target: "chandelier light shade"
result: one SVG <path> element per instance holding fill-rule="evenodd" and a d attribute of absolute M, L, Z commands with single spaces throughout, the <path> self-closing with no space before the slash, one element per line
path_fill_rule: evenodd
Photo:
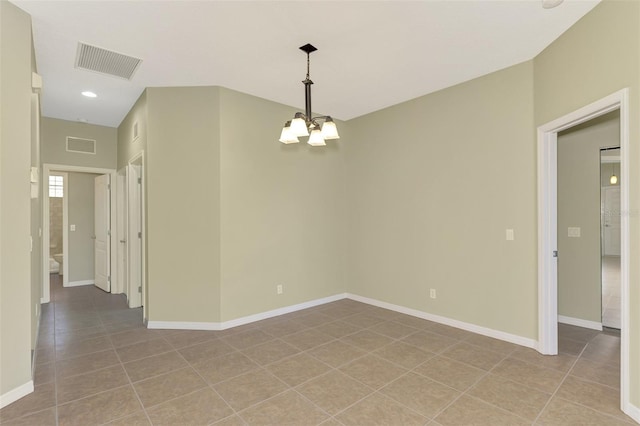
<path fill-rule="evenodd" d="M 284 126 L 279 141 L 285 144 L 296 143 L 300 142 L 299 141 L 297 137 L 291 130 L 291 121 L 287 121 Z"/>
<path fill-rule="evenodd" d="M 299 141 L 298 137 L 305 137 L 309 136 L 308 144 L 312 146 L 326 146 L 325 140 L 330 140 L 339 139 L 339 136 L 336 124 L 330 116 L 312 116 L 311 95 L 311 86 L 313 83 L 310 78 L 310 62 L 309 55 L 318 49 L 310 44 L 307 44 L 299 48 L 307 54 L 307 72 L 305 80 L 302 81 L 305 86 L 305 112 L 296 112 L 292 120 L 286 122 L 282 130 L 279 141 L 285 144 L 298 143 Z"/>
<path fill-rule="evenodd" d="M 325 139 L 322 137 L 321 130 L 317 128 L 314 128 L 311 132 L 308 142 L 309 145 L 314 146 L 326 146 Z"/>

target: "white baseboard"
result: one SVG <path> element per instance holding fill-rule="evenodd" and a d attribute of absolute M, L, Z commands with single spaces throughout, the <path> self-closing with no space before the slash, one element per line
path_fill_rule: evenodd
<path fill-rule="evenodd" d="M 170 329 L 181 330 L 210 330 L 217 331 L 221 330 L 219 322 L 192 322 L 170 321 L 147 321 L 147 329 L 165 329 L 172 330 Z"/>
<path fill-rule="evenodd" d="M 0 409 L 33 392 L 34 390 L 34 385 L 32 379 L 30 381 L 4 394 L 0 395 Z"/>
<path fill-rule="evenodd" d="M 347 298 L 364 303 L 446 325 L 516 344 L 524 347 L 535 348 L 537 344 L 535 340 L 488 328 L 412 309 L 349 293 L 344 293 L 335 295 L 252 315 L 224 322 L 190 322 L 168 321 L 148 321 L 147 328 L 152 329 L 178 329 L 201 330 L 223 330 L 286 314 L 343 299 Z"/>
<path fill-rule="evenodd" d="M 505 341 L 529 348 L 535 348 L 537 344 L 536 340 L 492 329 L 437 315 L 427 313 L 413 309 L 380 301 L 373 299 L 352 294 L 347 294 L 347 298 L 372 305 L 431 321 L 450 326 L 497 339 Z"/>
<path fill-rule="evenodd" d="M 558 315 L 558 322 L 561 323 L 581 327 L 595 330 L 602 331 L 603 329 L 602 323 L 570 317 Z"/>
<path fill-rule="evenodd" d="M 96 281 L 92 280 L 82 280 L 78 281 L 69 282 L 63 287 L 72 287 L 90 285 L 94 285 Z"/>
<path fill-rule="evenodd" d="M 630 403 L 627 403 L 624 409 L 625 414 L 626 414 L 639 424 L 640 422 L 640 408 Z"/>
<path fill-rule="evenodd" d="M 232 320 L 220 323 L 221 325 L 221 330 L 223 330 L 274 317 L 321 305 L 343 299 L 348 296 L 344 293 L 335 295 L 302 303 L 281 308 Z"/>
<path fill-rule="evenodd" d="M 346 294 L 340 294 L 331 296 L 281 308 L 236 319 L 223 322 L 189 322 L 167 321 L 148 321 L 147 328 L 152 329 L 178 329 L 201 330 L 224 330 L 266 319 L 324 304 L 346 298 Z"/>

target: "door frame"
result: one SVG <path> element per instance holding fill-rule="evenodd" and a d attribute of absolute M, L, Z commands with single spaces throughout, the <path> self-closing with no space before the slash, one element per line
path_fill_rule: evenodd
<path fill-rule="evenodd" d="M 50 237 L 49 220 L 49 204 L 48 185 L 50 172 L 71 172 L 101 174 L 110 174 L 112 183 L 115 180 L 116 170 L 112 169 L 65 165 L 46 163 L 43 166 L 43 175 L 42 179 L 43 185 L 42 222 L 42 265 L 43 269 L 42 284 L 42 292 L 41 303 L 50 303 L 49 258 L 50 254 L 48 241 Z M 116 209 L 116 197 L 115 190 L 110 190 L 110 219 L 111 229 L 115 229 Z M 111 262 L 111 266 L 110 271 L 112 279 L 117 279 L 117 274 L 115 268 L 115 262 Z M 111 232 L 110 243 L 112 247 L 117 243 L 117 232 Z M 68 266 L 68 261 L 65 256 L 63 263 Z M 67 277 L 68 271 L 64 270 L 62 275 Z M 67 197 L 66 193 L 63 197 Z M 63 230 L 63 234 L 67 231 Z"/>
<path fill-rule="evenodd" d="M 116 210 L 116 235 L 118 242 L 115 255 L 117 263 L 117 277 L 115 283 L 112 283 L 112 293 L 123 293 L 128 296 L 128 278 L 127 265 L 128 261 L 127 256 L 127 220 L 127 185 L 126 181 L 127 168 L 126 166 L 117 171 L 116 178 L 116 197 L 117 201 Z"/>
<path fill-rule="evenodd" d="M 557 257 L 553 256 L 557 248 L 557 134 L 561 131 L 615 110 L 620 110 L 620 138 L 621 160 L 620 174 L 621 216 L 621 297 L 622 301 L 621 330 L 621 387 L 620 391 L 621 409 L 628 414 L 632 409 L 629 397 L 629 319 L 630 315 L 629 294 L 629 271 L 630 249 L 629 220 L 629 89 L 625 88 L 557 119 L 538 127 L 537 131 L 538 195 L 538 350 L 541 354 L 554 355 L 558 353 L 557 312 Z"/>
<path fill-rule="evenodd" d="M 139 294 L 139 303 L 137 299 L 133 304 L 133 307 L 143 306 L 143 319 L 146 320 L 147 316 L 147 309 L 146 296 L 147 292 L 146 273 L 146 207 L 145 158 L 144 151 L 142 151 L 130 158 L 127 164 L 128 168 L 135 166 L 140 167 L 140 177 L 141 179 L 139 195 L 140 199 L 139 207 L 140 211 L 140 224 L 142 236 L 140 239 L 140 277 L 142 290 L 140 294 L 134 286 L 134 281 L 129 277 L 128 299 L 132 308 L 131 300 L 133 296 Z M 128 241 L 127 247 L 128 257 L 128 273 L 131 274 L 131 260 L 132 256 L 131 249 L 133 245 L 131 241 L 131 221 L 127 219 L 128 235 L 127 239 Z M 131 174 L 129 169 L 127 169 L 127 216 L 132 205 L 131 200 L 131 195 L 128 191 L 130 184 Z"/>
<path fill-rule="evenodd" d="M 112 181 L 112 174 L 102 174 L 94 177 L 93 181 L 94 195 L 94 234 L 93 238 L 94 256 L 94 286 L 108 293 L 112 292 L 117 276 L 114 276 L 112 281 L 113 270 L 112 268 L 113 256 L 112 234 L 116 231 L 113 227 L 111 218 L 113 210 L 111 193 L 113 185 L 113 192 L 118 192 Z M 98 260 L 103 257 L 99 253 L 100 239 L 102 236 L 105 231 L 104 239 L 105 243 L 104 254 L 107 264 L 106 270 L 105 283 L 98 279 L 99 275 Z M 100 229 L 99 215 L 106 211 L 106 221 L 107 229 Z M 107 197 L 101 197 L 99 187 L 106 183 Z M 102 206 L 105 199 L 109 206 Z M 99 182 L 102 180 L 106 180 L 106 182 Z"/>
<path fill-rule="evenodd" d="M 59 273 L 61 273 L 63 277 L 63 287 L 66 287 L 68 283 L 68 260 L 66 255 L 68 252 L 68 240 L 69 242 L 68 227 L 69 226 L 68 219 L 68 172 L 50 171 L 49 176 L 63 176 L 63 196 L 62 207 L 63 211 L 62 226 L 62 245 L 63 261 L 61 265 L 59 265 Z M 46 180 L 46 188 L 43 189 L 46 193 L 47 213 L 47 224 L 50 226 L 50 220 L 49 216 L 50 212 L 49 182 L 49 178 L 47 175 Z M 49 226 L 46 236 L 46 241 L 50 243 L 50 228 Z M 50 275 L 47 267 L 47 273 L 43 274 L 46 276 Z M 44 234 L 43 236 L 43 246 L 45 241 Z"/>

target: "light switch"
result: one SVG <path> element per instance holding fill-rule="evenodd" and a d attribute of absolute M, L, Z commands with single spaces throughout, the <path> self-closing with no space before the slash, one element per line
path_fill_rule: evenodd
<path fill-rule="evenodd" d="M 506 240 L 510 241 L 514 240 L 514 230 L 512 229 L 507 229 L 506 232 Z"/>
<path fill-rule="evenodd" d="M 572 238 L 581 237 L 581 228 L 579 227 L 568 227 L 568 237 L 574 237 Z"/>
<path fill-rule="evenodd" d="M 70 227 L 70 231 L 76 231 L 76 226 L 75 224 L 71 224 Z"/>

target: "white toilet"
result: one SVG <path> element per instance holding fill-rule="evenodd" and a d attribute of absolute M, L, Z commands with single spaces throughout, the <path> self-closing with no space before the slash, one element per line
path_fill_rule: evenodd
<path fill-rule="evenodd" d="M 61 276 L 62 272 L 63 258 L 63 253 L 53 254 L 53 258 L 56 263 L 58 263 L 58 272 Z"/>
<path fill-rule="evenodd" d="M 49 262 L 50 266 L 49 271 L 51 273 L 57 273 L 62 274 L 63 253 L 51 254 L 57 252 L 57 247 L 55 243 L 51 243 L 50 246 L 50 258 Z"/>
<path fill-rule="evenodd" d="M 59 263 L 55 261 L 53 257 L 50 257 L 49 262 L 49 273 L 59 273 L 60 271 L 60 265 Z"/>

